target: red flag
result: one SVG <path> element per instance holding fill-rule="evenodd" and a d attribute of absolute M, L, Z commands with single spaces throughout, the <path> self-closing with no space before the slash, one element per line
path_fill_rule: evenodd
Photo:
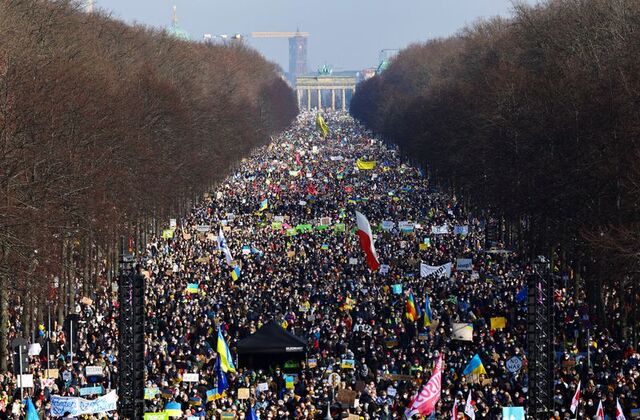
<path fill-rule="evenodd" d="M 365 216 L 357 211 L 355 211 L 358 230 L 357 233 L 360 239 L 360 244 L 366 255 L 367 264 L 372 271 L 377 271 L 380 266 L 374 244 L 372 233 L 369 222 Z"/>
<path fill-rule="evenodd" d="M 300 156 L 298 152 L 296 152 L 295 155 L 295 159 L 298 166 L 301 166 Z"/>
<path fill-rule="evenodd" d="M 419 394 L 414 397 L 410 405 L 405 412 L 405 416 L 408 418 L 416 414 L 420 414 L 422 416 L 428 416 L 433 412 L 437 403 L 440 399 L 441 393 L 441 381 L 443 365 L 443 357 L 441 353 L 437 361 L 432 375 L 427 384 L 422 389 Z"/>
<path fill-rule="evenodd" d="M 307 193 L 310 195 L 314 195 L 314 196 L 318 194 L 318 192 L 316 188 L 313 184 L 308 184 L 307 187 Z"/>
<path fill-rule="evenodd" d="M 571 410 L 572 414 L 574 414 L 579 404 L 580 396 L 580 386 L 581 384 L 579 380 L 579 382 L 576 391 L 572 399 L 570 410 Z"/>
<path fill-rule="evenodd" d="M 458 418 L 458 403 L 457 398 L 454 402 L 453 408 L 452 409 L 452 413 L 451 420 L 457 420 Z"/>

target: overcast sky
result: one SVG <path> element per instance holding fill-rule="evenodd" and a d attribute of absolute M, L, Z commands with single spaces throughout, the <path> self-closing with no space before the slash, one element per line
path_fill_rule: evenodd
<path fill-rule="evenodd" d="M 130 22 L 136 22 L 164 28 L 170 24 L 173 4 L 177 6 L 179 25 L 191 34 L 192 39 L 201 40 L 204 33 L 221 34 L 247 34 L 254 31 L 295 31 L 298 26 L 301 31 L 311 32 L 308 42 L 308 56 L 309 70 L 314 70 L 326 63 L 336 70 L 356 70 L 377 66 L 380 49 L 402 48 L 414 42 L 452 34 L 464 26 L 481 18 L 499 15 L 510 16 L 513 0 L 278 0 L 94 0 L 96 6 L 111 12 L 114 17 Z M 288 43 L 286 39 L 257 39 L 247 41 L 269 59 L 276 62 L 284 69 L 288 70 Z M 530 4 L 536 0 L 527 0 Z"/>

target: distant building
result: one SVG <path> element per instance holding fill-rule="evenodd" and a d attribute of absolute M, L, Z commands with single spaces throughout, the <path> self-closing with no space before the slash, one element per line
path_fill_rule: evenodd
<path fill-rule="evenodd" d="M 187 41 L 190 40 L 190 36 L 188 32 L 183 29 L 179 27 L 178 23 L 177 12 L 177 8 L 174 4 L 173 8 L 172 21 L 171 26 L 166 30 L 170 35 L 176 38 Z"/>

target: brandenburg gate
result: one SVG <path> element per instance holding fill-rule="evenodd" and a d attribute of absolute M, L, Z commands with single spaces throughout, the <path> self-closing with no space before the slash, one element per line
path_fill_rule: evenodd
<path fill-rule="evenodd" d="M 320 75 L 316 76 L 300 76 L 296 77 L 296 90 L 298 106 L 301 110 L 306 103 L 306 109 L 310 110 L 314 108 L 336 110 L 336 106 L 339 102 L 339 109 L 346 110 L 351 98 L 355 92 L 356 86 L 356 76 L 345 76 Z M 336 92 L 340 96 L 336 100 Z"/>

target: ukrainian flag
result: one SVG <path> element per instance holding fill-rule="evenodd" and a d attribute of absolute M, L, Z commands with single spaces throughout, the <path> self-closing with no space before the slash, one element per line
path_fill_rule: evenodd
<path fill-rule="evenodd" d="M 463 372 L 463 375 L 476 374 L 486 374 L 486 371 L 478 354 L 475 354 L 469 363 L 466 367 Z"/>
<path fill-rule="evenodd" d="M 258 211 L 258 212 L 262 212 L 267 209 L 268 209 L 268 199 L 264 199 L 260 204 Z"/>
<path fill-rule="evenodd" d="M 186 288 L 187 293 L 198 293 L 199 291 L 199 284 L 197 283 L 189 283 L 187 286 L 187 290 Z"/>
<path fill-rule="evenodd" d="M 430 300 L 428 294 L 426 294 L 425 297 L 424 320 L 424 327 L 427 327 L 431 325 L 433 320 L 432 312 L 430 306 Z"/>
<path fill-rule="evenodd" d="M 227 372 L 236 372 L 236 371 L 228 346 L 223 337 L 221 330 L 219 328 L 218 332 L 217 351 L 219 353 L 220 365 L 222 371 Z M 220 388 L 220 385 L 217 386 Z"/>
<path fill-rule="evenodd" d="M 412 293 L 409 293 L 406 303 L 406 316 L 409 320 L 413 321 L 417 321 L 418 320 L 420 316 L 420 312 L 418 306 L 416 305 L 414 297 Z"/>
<path fill-rule="evenodd" d="M 316 119 L 316 126 L 321 133 L 322 137 L 326 137 L 327 136 L 329 132 L 329 128 L 324 119 L 320 113 L 318 113 Z"/>
<path fill-rule="evenodd" d="M 230 274 L 233 281 L 237 281 L 240 277 L 241 273 L 241 271 L 240 267 L 236 265 L 233 269 Z"/>
<path fill-rule="evenodd" d="M 180 403 L 173 401 L 172 402 L 168 402 L 165 406 L 165 411 L 169 417 L 181 417 L 183 413 L 181 407 Z"/>
<path fill-rule="evenodd" d="M 214 401 L 222 397 L 218 392 L 217 388 L 214 388 L 206 391 L 207 401 Z"/>

